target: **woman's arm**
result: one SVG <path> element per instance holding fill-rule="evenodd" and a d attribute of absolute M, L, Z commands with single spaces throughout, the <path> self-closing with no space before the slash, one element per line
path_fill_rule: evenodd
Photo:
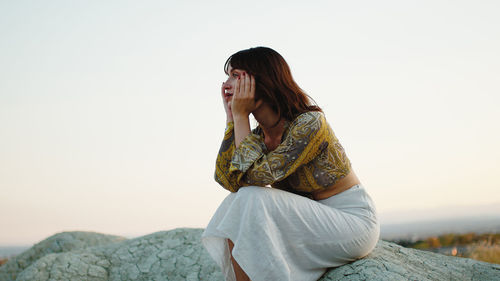
<path fill-rule="evenodd" d="M 289 131 L 284 140 L 276 149 L 268 153 L 265 152 L 265 146 L 260 135 L 255 133 L 249 133 L 241 142 L 237 149 L 234 142 L 234 124 L 229 122 L 217 159 L 215 178 L 218 183 L 231 192 L 236 192 L 240 187 L 251 185 L 265 186 L 284 179 L 294 172 L 301 166 L 311 161 L 330 145 L 329 138 L 328 125 L 321 112 L 309 112 L 301 115 L 290 124 Z"/>
<path fill-rule="evenodd" d="M 255 134 L 250 134 L 241 142 L 239 147 L 235 148 L 229 169 L 228 177 L 232 178 L 238 188 L 242 186 L 253 185 L 265 186 L 284 179 L 294 172 L 301 166 L 309 162 L 321 153 L 329 144 L 329 138 L 328 125 L 323 115 L 319 112 L 309 112 L 302 114 L 293 121 L 289 128 L 289 132 L 283 142 L 274 150 L 268 153 L 264 152 L 265 147 L 262 145 L 263 141 L 259 135 Z"/>
<path fill-rule="evenodd" d="M 234 126 L 233 122 L 228 122 L 225 131 L 224 137 L 220 148 L 217 156 L 215 173 L 214 176 L 215 181 L 219 183 L 223 187 L 228 190 L 234 192 L 237 185 L 235 178 L 229 177 L 229 169 L 231 162 L 232 157 L 235 149 L 234 140 Z"/>
<path fill-rule="evenodd" d="M 237 177 L 231 177 L 229 174 L 229 168 L 231 164 L 231 160 L 235 149 L 240 144 L 243 139 L 251 133 L 249 115 L 254 109 L 260 105 L 260 102 L 255 102 L 255 82 L 254 77 L 244 73 L 238 78 L 231 101 L 228 102 L 225 97 L 224 84 L 221 89 L 221 93 L 226 114 L 227 119 L 227 124 L 223 141 L 219 150 L 216 162 L 215 180 L 225 188 L 233 192 L 237 191 L 240 186 L 237 184 Z"/>

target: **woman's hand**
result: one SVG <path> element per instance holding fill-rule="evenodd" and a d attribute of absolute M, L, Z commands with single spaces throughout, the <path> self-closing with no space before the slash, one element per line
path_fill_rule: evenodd
<path fill-rule="evenodd" d="M 228 106 L 230 109 L 234 118 L 248 118 L 249 114 L 259 107 L 262 102 L 261 100 L 255 101 L 255 77 L 243 72 L 237 79 L 232 100 L 229 102 Z"/>
<path fill-rule="evenodd" d="M 239 147 L 244 138 L 251 133 L 249 118 L 249 114 L 258 108 L 262 104 L 262 100 L 255 101 L 255 78 L 247 73 L 242 72 L 236 81 L 232 99 L 229 105 L 231 109 L 234 120 L 234 126 L 235 146 Z"/>
<path fill-rule="evenodd" d="M 225 111 L 226 113 L 226 123 L 233 122 L 233 119 L 231 107 L 231 101 L 228 102 L 225 95 L 225 90 L 224 83 L 223 81 L 221 88 L 221 94 Z"/>

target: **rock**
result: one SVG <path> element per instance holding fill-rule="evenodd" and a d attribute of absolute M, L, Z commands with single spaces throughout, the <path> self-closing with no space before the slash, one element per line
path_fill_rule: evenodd
<path fill-rule="evenodd" d="M 0 274 L 0 280 L 36 281 L 69 280 L 75 281 L 142 280 L 223 280 L 222 274 L 202 245 L 200 239 L 203 229 L 175 229 L 175 230 L 159 232 L 133 239 L 117 241 L 103 245 L 97 245 L 90 247 L 84 246 L 80 249 L 75 249 L 71 251 L 55 253 L 48 251 L 46 255 L 42 256 L 21 271 L 16 273 L 18 278 L 3 279 Z M 16 263 L 18 258 L 14 258 L 11 263 Z M 4 267 L 0 267 L 1 273 Z"/>
<path fill-rule="evenodd" d="M 223 280 L 222 274 L 201 244 L 200 237 L 203 230 L 184 228 L 154 233 L 146 236 L 128 240 L 118 237 L 92 233 L 87 239 L 81 237 L 82 233 L 64 233 L 55 235 L 36 245 L 31 249 L 8 262 L 24 265 L 18 267 L 16 272 L 6 270 L 6 264 L 0 267 L 0 280 L 31 280 L 35 281 L 62 280 L 81 280 L 100 281 L 135 280 Z M 500 265 L 481 262 L 470 259 L 446 256 L 429 252 L 405 248 L 389 242 L 380 241 L 374 251 L 366 257 L 354 262 L 328 271 L 320 280 L 324 281 L 337 280 L 500 280 Z M 56 247 L 46 241 L 64 241 L 63 237 L 79 237 L 78 241 L 94 241 L 91 243 L 73 243 L 71 247 Z"/>
<path fill-rule="evenodd" d="M 54 253 L 68 252 L 74 250 L 78 250 L 93 246 L 103 245 L 125 240 L 125 238 L 112 235 L 108 235 L 92 232 L 63 232 L 52 236 L 38 243 L 26 251 L 20 254 L 14 258 L 7 261 L 4 265 L 0 267 L 0 280 L 5 281 L 16 280 L 17 275 L 33 263 L 45 256 Z"/>
<path fill-rule="evenodd" d="M 360 280 L 386 281 L 427 280 L 455 280 L 459 281 L 474 280 L 487 280 L 489 281 L 500 280 L 500 265 L 496 264 L 488 263 L 466 258 L 454 257 L 430 252 L 407 248 L 381 240 L 377 245 L 373 252 L 366 257 L 349 264 L 333 269 L 326 273 L 320 280 L 324 281 L 343 280 L 355 281 Z"/>

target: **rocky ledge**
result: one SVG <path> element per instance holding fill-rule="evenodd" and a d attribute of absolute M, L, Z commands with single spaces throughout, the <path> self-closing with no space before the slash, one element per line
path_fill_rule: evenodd
<path fill-rule="evenodd" d="M 43 281 L 62 280 L 108 281 L 123 280 L 223 280 L 222 274 L 203 247 L 200 240 L 202 229 L 190 229 L 185 228 L 155 233 L 133 239 L 88 232 L 67 232 L 56 234 L 37 244 L 0 267 L 0 280 L 4 281 L 17 280 Z M 374 251 L 366 257 L 346 265 L 328 271 L 320 280 L 324 281 L 331 280 L 500 280 L 500 265 L 482 262 L 470 259 L 448 256 L 406 248 L 381 240 Z"/>

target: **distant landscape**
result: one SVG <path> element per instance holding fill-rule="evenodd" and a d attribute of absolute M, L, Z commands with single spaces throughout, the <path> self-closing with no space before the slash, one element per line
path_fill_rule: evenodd
<path fill-rule="evenodd" d="M 387 224 L 381 226 L 381 239 L 393 242 L 405 247 L 430 251 L 446 255 L 469 258 L 487 262 L 500 264 L 500 215 L 465 217 L 457 219 L 443 219 L 416 221 L 412 222 Z"/>
<path fill-rule="evenodd" d="M 0 246 L 0 266 L 5 263 L 8 259 L 13 257 L 18 254 L 21 253 L 29 248 L 29 246 Z"/>
<path fill-rule="evenodd" d="M 424 239 L 413 241 L 403 239 L 390 241 L 405 247 L 418 249 L 453 256 L 469 258 L 486 262 L 500 264 L 500 233 L 485 233 L 479 234 L 471 232 L 473 233 L 457 234 L 451 233 L 435 236 L 430 236 Z"/>

